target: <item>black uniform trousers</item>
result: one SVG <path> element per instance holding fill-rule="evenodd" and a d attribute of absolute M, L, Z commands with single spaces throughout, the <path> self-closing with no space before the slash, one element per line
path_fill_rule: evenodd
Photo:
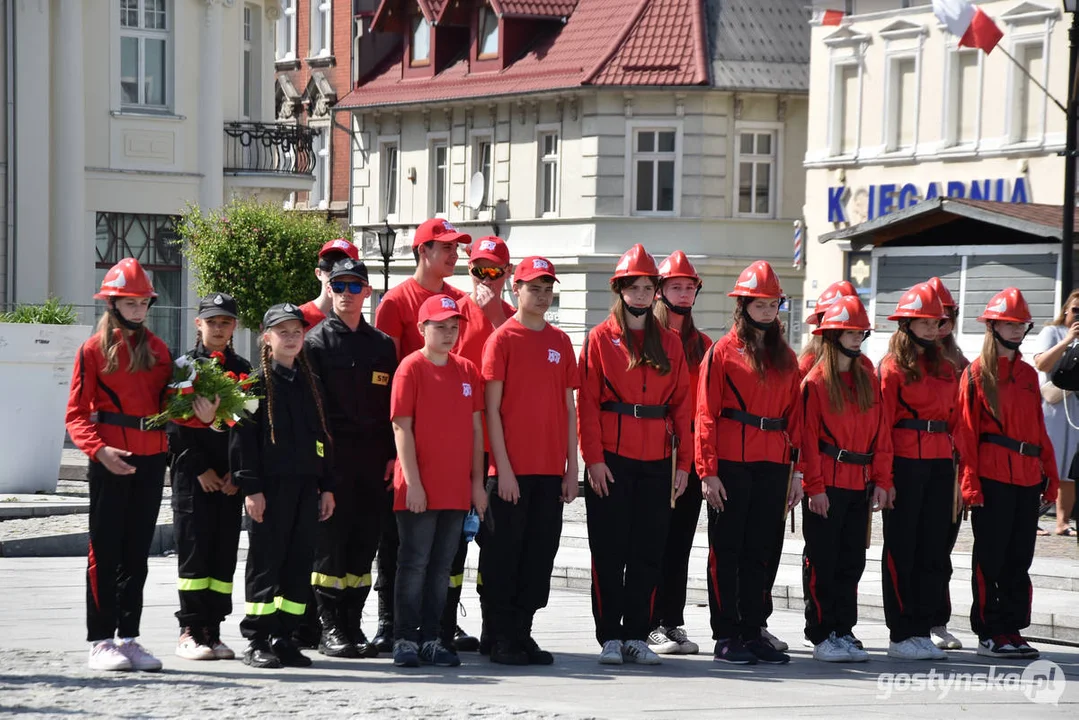
<path fill-rule="evenodd" d="M 1020 631 L 1030 625 L 1032 586 L 1028 572 L 1034 555 L 1041 490 L 1041 485 L 1023 487 L 981 478 L 984 507 L 973 508 L 971 518 L 974 541 L 972 556 L 972 580 L 973 600 L 971 612 L 971 629 L 982 639 Z"/>
<path fill-rule="evenodd" d="M 90 494 L 88 566 L 86 575 L 87 589 L 87 641 L 94 642 L 118 637 L 133 638 L 139 635 L 143 601 L 143 590 L 148 570 L 147 560 L 155 530 L 162 497 L 166 455 L 161 453 L 148 456 L 131 456 L 123 459 L 137 471 L 130 475 L 114 475 L 98 462 L 90 461 L 87 474 Z"/>
<path fill-rule="evenodd" d="M 959 512 L 954 523 L 950 523 L 947 543 L 948 561 L 948 581 L 945 585 L 945 595 L 941 603 L 931 612 L 930 627 L 947 626 L 951 618 L 952 610 L 950 598 L 950 581 L 953 570 L 950 555 L 955 546 L 963 520 L 963 513 Z"/>
<path fill-rule="evenodd" d="M 895 509 L 883 510 L 883 527 L 884 539 L 881 564 L 883 577 L 883 604 L 891 641 L 897 643 L 916 636 L 928 637 L 935 611 L 948 603 L 947 587 L 951 573 L 949 538 L 952 526 L 951 518 L 954 489 L 955 468 L 952 459 L 922 460 L 895 457 L 893 465 L 896 492 Z"/>
<path fill-rule="evenodd" d="M 245 616 L 239 625 L 244 638 L 265 640 L 285 636 L 295 630 L 304 614 L 311 589 L 310 576 L 315 550 L 319 506 L 318 476 L 271 477 L 265 478 L 266 509 L 262 523 L 249 522 L 249 546 L 245 575 Z"/>
<path fill-rule="evenodd" d="M 371 569 L 378 547 L 384 514 L 381 504 L 386 494 L 385 472 L 386 457 L 374 457 L 373 452 L 356 439 L 341 436 L 335 444 L 334 462 L 336 466 L 335 512 L 328 520 L 319 524 L 311 582 L 320 613 L 341 613 L 340 622 L 346 622 L 345 613 L 353 616 L 352 624 L 355 629 L 372 584 Z"/>
<path fill-rule="evenodd" d="M 610 640 L 647 640 L 655 591 L 659 580 L 671 511 L 670 507 L 671 459 L 648 461 L 634 460 L 605 451 L 604 458 L 616 482 L 608 485 L 609 496 L 599 497 L 588 483 L 585 489 L 588 534 L 592 563 L 592 607 L 597 639 L 601 645 Z"/>
<path fill-rule="evenodd" d="M 864 570 L 866 558 L 865 537 L 869 509 L 867 491 L 827 487 L 826 492 L 830 503 L 827 519 L 808 510 L 808 498 L 802 502 L 803 532 L 805 547 L 803 553 L 803 588 L 806 622 L 805 637 L 815 645 L 828 638 L 833 631 L 839 636 L 852 633 L 857 620 L 857 587 Z"/>
<path fill-rule="evenodd" d="M 702 506 L 702 493 L 701 482 L 694 467 L 690 473 L 686 490 L 677 500 L 671 514 L 668 533 L 663 555 L 661 574 L 652 610 L 651 629 L 661 626 L 668 628 L 684 626 L 684 609 L 687 595 L 689 560 Z"/>
<path fill-rule="evenodd" d="M 742 463 L 720 460 L 718 473 L 727 495 L 723 512 L 709 507 L 708 517 L 709 553 L 707 579 L 711 627 L 714 640 L 737 638 L 749 640 L 758 638 L 771 610 L 771 586 L 776 572 L 772 565 L 778 562 L 784 535 L 784 514 L 790 465 L 768 462 Z"/>
<path fill-rule="evenodd" d="M 176 614 L 180 627 L 217 628 L 232 611 L 232 594 L 242 516 L 243 497 L 240 491 L 230 497 L 221 491 L 205 492 L 195 475 L 174 468 L 172 474 L 172 493 L 173 527 L 178 563 L 178 589 L 180 608 Z"/>
<path fill-rule="evenodd" d="M 546 607 L 549 598 L 552 572 L 559 545 L 562 526 L 561 476 L 526 475 L 517 477 L 520 493 L 517 504 L 502 500 L 497 493 L 498 477 L 490 477 L 487 482 L 488 506 L 485 531 L 487 536 L 479 558 L 480 573 L 487 578 L 484 588 L 484 600 L 488 608 L 488 630 L 498 640 L 514 640 L 530 636 L 533 618 L 537 610 Z"/>
<path fill-rule="evenodd" d="M 382 502 L 378 504 L 381 520 L 377 554 L 377 578 L 374 588 L 378 595 L 378 616 L 380 626 L 384 624 L 389 626 L 391 630 L 394 622 L 395 584 L 399 539 L 396 516 L 393 509 L 395 492 L 391 490 L 385 493 Z"/>

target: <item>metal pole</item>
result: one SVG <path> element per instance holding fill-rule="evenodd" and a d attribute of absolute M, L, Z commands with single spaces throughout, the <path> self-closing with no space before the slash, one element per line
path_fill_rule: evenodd
<path fill-rule="evenodd" d="M 389 273 L 390 259 L 388 256 L 384 256 L 383 259 L 384 268 L 383 272 L 384 276 L 384 295 L 388 293 Z"/>
<path fill-rule="evenodd" d="M 1073 234 L 1074 228 L 1076 197 L 1076 132 L 1077 110 L 1075 82 L 1076 78 L 1077 56 L 1079 52 L 1079 12 L 1072 14 L 1072 21 L 1069 31 L 1069 64 L 1066 133 L 1063 215 L 1062 221 L 1061 268 L 1061 297 L 1066 298 L 1073 288 L 1074 240 Z"/>

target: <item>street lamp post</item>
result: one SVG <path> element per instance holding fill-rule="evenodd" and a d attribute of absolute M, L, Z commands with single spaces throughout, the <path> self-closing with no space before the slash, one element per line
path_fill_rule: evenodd
<path fill-rule="evenodd" d="M 1074 230 L 1076 195 L 1076 150 L 1077 142 L 1076 131 L 1077 117 L 1076 78 L 1077 56 L 1079 56 L 1079 0 L 1064 0 L 1065 11 L 1072 13 L 1072 22 L 1069 29 L 1069 65 L 1068 78 L 1065 159 L 1064 194 L 1062 228 L 1061 265 L 1061 287 L 1062 297 L 1067 297 L 1073 288 Z"/>
<path fill-rule="evenodd" d="M 389 268 L 393 253 L 397 234 L 386 221 L 384 227 L 376 231 L 378 238 L 380 252 L 383 262 L 384 288 L 384 293 L 388 292 L 389 278 Z"/>

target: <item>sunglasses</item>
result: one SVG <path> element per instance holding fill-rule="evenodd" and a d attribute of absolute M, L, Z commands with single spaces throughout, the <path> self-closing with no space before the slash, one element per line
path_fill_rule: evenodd
<path fill-rule="evenodd" d="M 503 277 L 506 273 L 505 268 L 493 267 L 474 267 L 470 269 L 470 274 L 477 279 L 482 280 L 497 280 Z"/>
<path fill-rule="evenodd" d="M 361 294 L 365 287 L 365 283 L 361 281 L 331 281 L 330 284 L 331 289 L 336 293 L 344 293 L 347 287 L 349 294 Z"/>

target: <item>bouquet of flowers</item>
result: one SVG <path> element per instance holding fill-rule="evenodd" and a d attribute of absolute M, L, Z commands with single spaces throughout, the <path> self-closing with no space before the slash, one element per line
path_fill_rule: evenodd
<path fill-rule="evenodd" d="M 222 430 L 241 422 L 257 409 L 260 397 L 249 390 L 256 379 L 244 373 L 238 374 L 224 369 L 225 356 L 220 352 L 213 352 L 209 359 L 182 356 L 175 360 L 172 379 L 168 386 L 168 397 L 164 410 L 150 419 L 150 424 L 155 427 L 162 427 L 171 421 L 186 421 L 196 416 L 192 405 L 196 397 L 202 397 L 212 401 L 217 396 L 220 400 L 213 425 L 217 429 Z"/>

